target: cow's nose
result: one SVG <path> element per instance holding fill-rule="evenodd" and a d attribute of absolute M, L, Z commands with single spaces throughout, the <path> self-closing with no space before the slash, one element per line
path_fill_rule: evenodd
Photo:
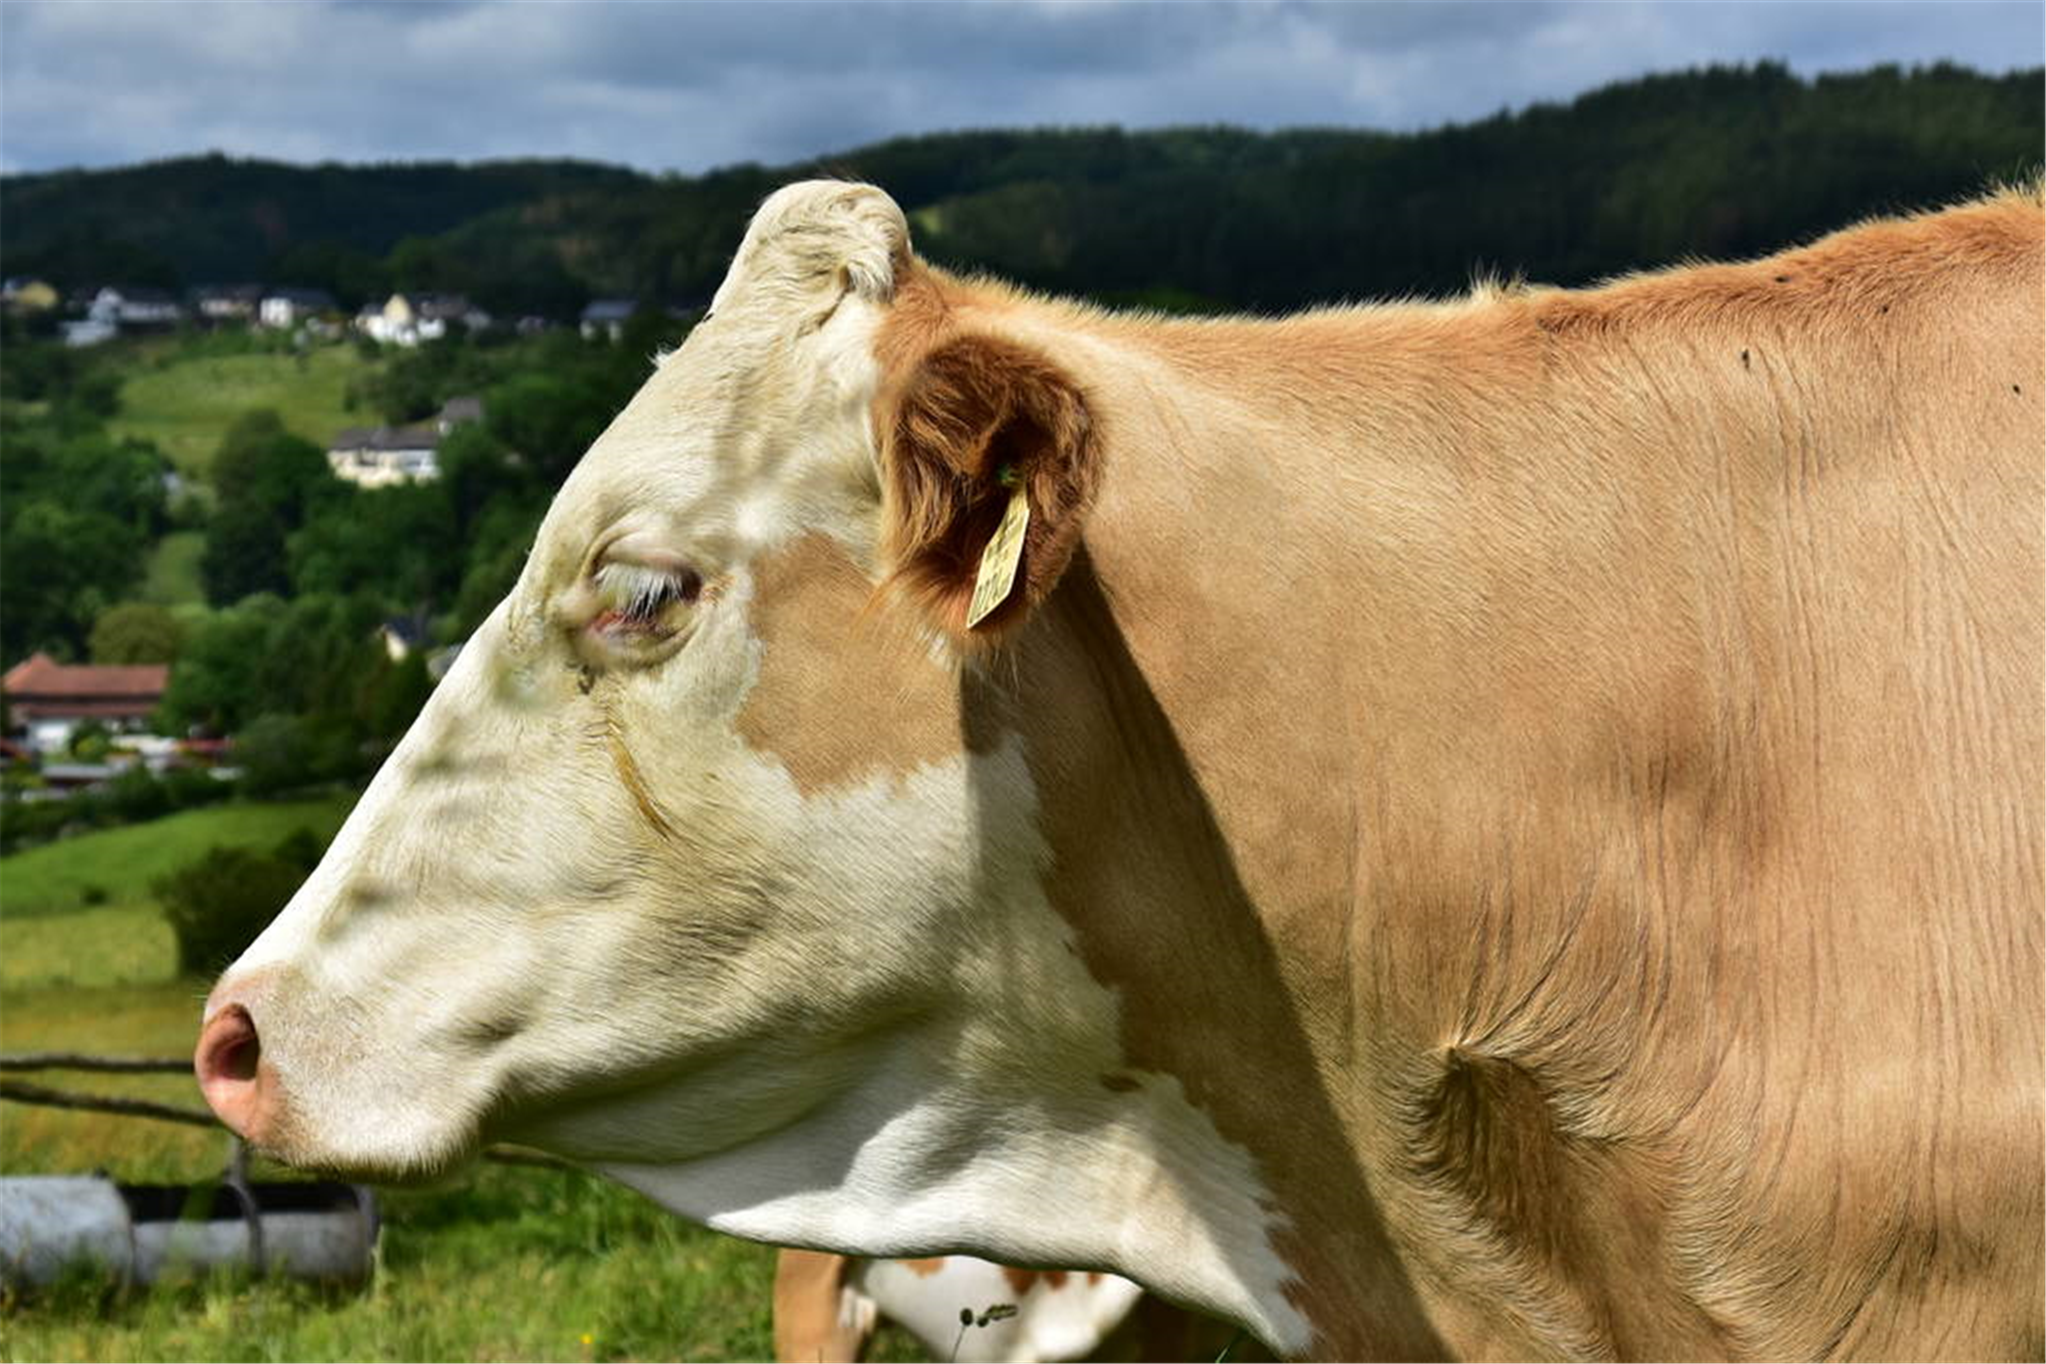
<path fill-rule="evenodd" d="M 261 1045 L 254 1021 L 245 1006 L 232 1002 L 215 1010 L 203 1027 L 194 1058 L 195 1073 L 207 1103 L 226 1125 L 249 1141 L 261 1143 L 271 1107 L 266 1068 L 260 1065 Z"/>

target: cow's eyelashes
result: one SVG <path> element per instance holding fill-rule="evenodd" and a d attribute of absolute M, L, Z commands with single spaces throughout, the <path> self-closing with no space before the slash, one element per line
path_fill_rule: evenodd
<path fill-rule="evenodd" d="M 601 607 L 591 626 L 604 633 L 669 633 L 671 608 L 694 603 L 702 596 L 703 582 L 699 573 L 685 566 L 659 568 L 637 563 L 614 561 L 602 565 L 593 577 Z"/>

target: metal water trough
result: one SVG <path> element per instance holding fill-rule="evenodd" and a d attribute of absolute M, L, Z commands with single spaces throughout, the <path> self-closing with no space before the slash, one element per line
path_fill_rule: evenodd
<path fill-rule="evenodd" d="M 338 1183 L 245 1183 L 232 1179 L 209 1185 L 120 1185 L 102 1176 L 0 1177 L 0 1282 L 13 1289 L 50 1282 L 81 1262 L 126 1283 L 149 1284 L 165 1277 L 235 1265 L 253 1272 L 348 1284 L 366 1282 L 372 1271 L 379 1221 L 373 1193 L 363 1186 Z"/>

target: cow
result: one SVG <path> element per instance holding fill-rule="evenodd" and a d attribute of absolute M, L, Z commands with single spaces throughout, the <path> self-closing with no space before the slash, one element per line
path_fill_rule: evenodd
<path fill-rule="evenodd" d="M 224 1121 L 280 1160 L 382 1180 L 434 1174 L 505 1138 L 585 1163 L 710 1227 L 769 1243 L 880 1258 L 966 1253 L 1009 1264 L 1114 1272 L 1235 1322 L 1285 1355 L 1347 1358 L 1784 1357 L 2040 1358 L 2042 1330 L 2042 201 L 2037 185 L 1854 227 L 1760 260 L 1649 272 L 1581 290 L 1489 285 L 1453 301 L 1336 307 L 1271 321 L 1126 315 L 946 272 L 917 257 L 900 207 L 872 186 L 820 181 L 781 188 L 758 209 L 705 319 L 655 370 L 563 484 L 511 594 L 480 627 L 305 884 L 206 1002 L 195 1069 Z"/>

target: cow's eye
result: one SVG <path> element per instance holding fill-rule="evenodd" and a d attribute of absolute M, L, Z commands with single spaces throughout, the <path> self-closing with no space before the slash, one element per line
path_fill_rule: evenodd
<path fill-rule="evenodd" d="M 624 640 L 667 638 L 679 628 L 678 612 L 697 601 L 703 592 L 703 579 L 694 569 L 681 565 L 659 567 L 615 560 L 602 565 L 593 577 L 600 605 L 588 628 L 602 637 Z"/>

